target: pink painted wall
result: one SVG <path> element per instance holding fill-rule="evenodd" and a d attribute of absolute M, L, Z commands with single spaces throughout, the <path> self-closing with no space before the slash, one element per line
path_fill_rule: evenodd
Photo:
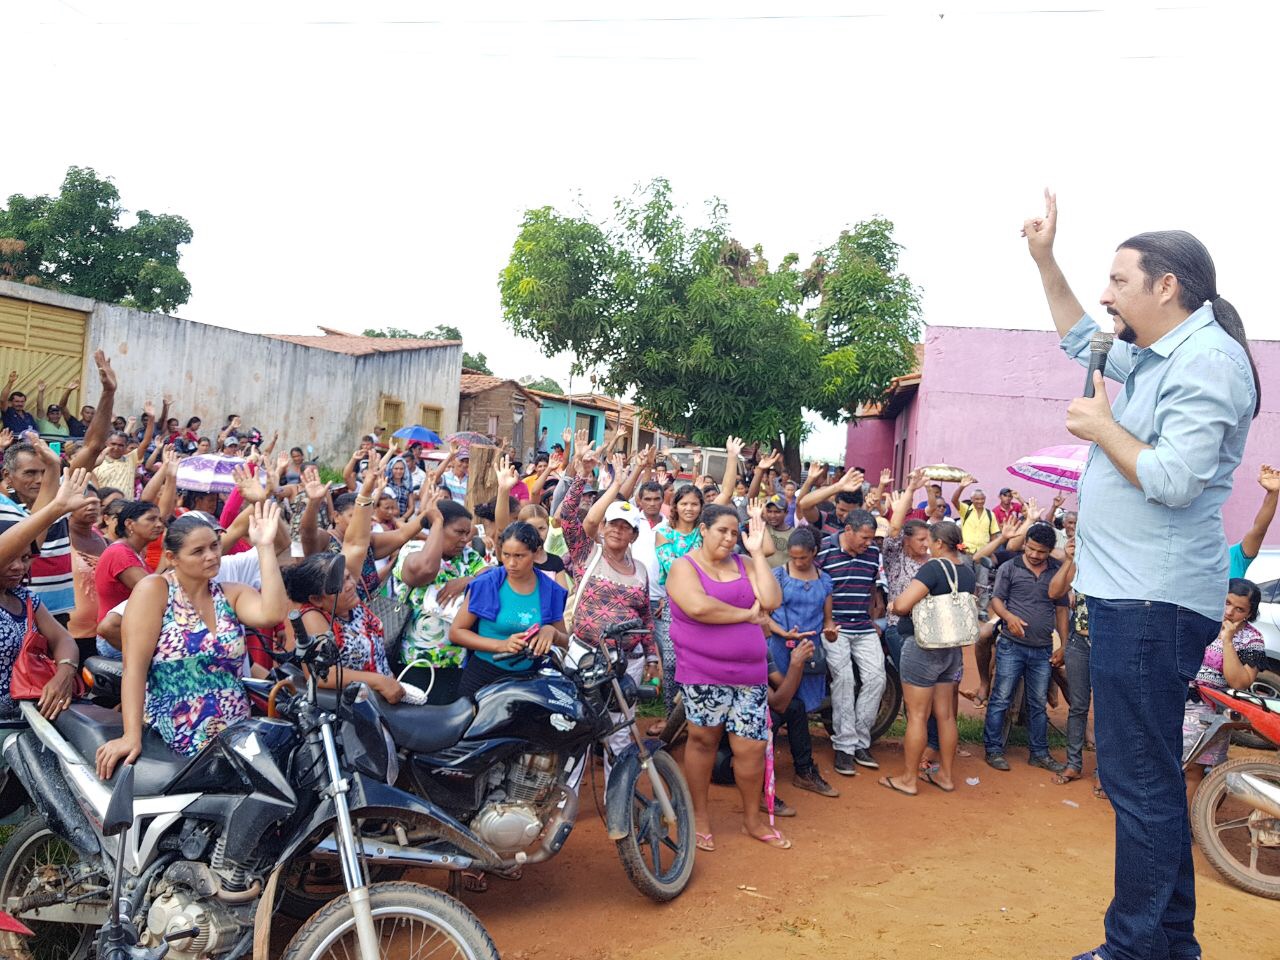
<path fill-rule="evenodd" d="M 1005 468 L 1015 460 L 1044 446 L 1077 442 L 1064 428 L 1065 410 L 1070 399 L 1079 395 L 1083 382 L 1083 368 L 1064 357 L 1054 332 L 953 327 L 927 328 L 922 381 L 915 399 L 901 416 L 908 416 L 908 467 L 945 461 L 969 471 L 992 498 L 1001 486 L 1013 486 L 1047 504 L 1054 494 L 1050 489 L 1012 477 Z M 1280 464 L 1280 341 L 1251 341 L 1263 384 L 1263 410 L 1252 426 L 1246 452 L 1224 515 L 1228 539 L 1238 540 L 1251 523 L 1263 495 L 1255 480 L 1261 462 Z M 874 470 L 892 463 L 884 452 L 883 421 L 866 421 L 849 429 L 845 462 L 862 464 Z M 1280 546 L 1280 524 L 1277 520 L 1267 538 L 1267 545 Z"/>
<path fill-rule="evenodd" d="M 870 472 L 891 464 L 894 450 L 895 420 L 868 419 L 863 421 L 856 427 L 850 426 L 846 447 L 845 460 L 846 466 L 864 466 Z M 855 446 L 851 441 L 856 433 L 858 442 Z"/>

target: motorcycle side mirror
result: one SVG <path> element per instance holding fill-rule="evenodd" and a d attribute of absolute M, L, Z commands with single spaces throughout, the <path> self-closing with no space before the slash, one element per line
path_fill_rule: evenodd
<path fill-rule="evenodd" d="M 324 594 L 329 595 L 341 594 L 345 583 L 346 567 L 345 558 L 340 554 L 334 556 L 326 573 L 323 589 Z"/>
<path fill-rule="evenodd" d="M 134 764 L 125 764 L 120 772 L 103 819 L 102 832 L 104 836 L 114 836 L 123 832 L 133 824 L 134 790 Z"/>

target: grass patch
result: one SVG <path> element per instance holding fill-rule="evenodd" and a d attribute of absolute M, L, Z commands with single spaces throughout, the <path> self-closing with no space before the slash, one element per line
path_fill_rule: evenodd
<path fill-rule="evenodd" d="M 957 719 L 960 742 L 981 744 L 983 740 L 983 732 L 984 722 L 981 718 L 964 715 L 960 715 Z M 1026 727 L 1016 725 L 1011 729 L 1008 746 L 1028 746 L 1030 741 Z M 1048 732 L 1048 741 L 1051 748 L 1065 748 L 1067 743 L 1066 736 L 1050 724 Z M 900 716 L 885 736 L 901 738 L 905 735 L 906 725 L 905 716 Z"/>

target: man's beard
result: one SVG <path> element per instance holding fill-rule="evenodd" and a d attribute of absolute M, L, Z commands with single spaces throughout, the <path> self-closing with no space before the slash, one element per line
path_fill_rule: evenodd
<path fill-rule="evenodd" d="M 1123 342 L 1131 344 L 1135 343 L 1136 339 L 1136 332 L 1113 310 L 1108 308 L 1108 313 L 1114 320 L 1118 320 L 1120 325 L 1120 330 L 1116 333 L 1116 337 Z"/>

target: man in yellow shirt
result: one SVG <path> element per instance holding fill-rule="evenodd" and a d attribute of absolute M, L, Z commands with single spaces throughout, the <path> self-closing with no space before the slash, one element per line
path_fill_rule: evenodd
<path fill-rule="evenodd" d="M 969 500 L 962 503 L 961 497 L 965 489 L 975 483 L 977 479 L 965 474 L 950 499 L 961 527 L 963 540 L 962 549 L 971 556 L 988 544 L 994 536 L 998 535 L 1000 528 L 992 511 L 987 509 L 985 492 L 980 489 L 974 490 Z M 990 591 L 992 561 L 988 558 L 984 558 L 975 565 L 978 599 L 984 618 Z"/>
<path fill-rule="evenodd" d="M 136 490 L 136 477 L 141 455 L 145 454 L 153 437 L 156 421 L 154 406 L 150 400 L 144 404 L 144 412 L 148 414 L 145 430 L 138 447 L 131 451 L 127 451 L 128 437 L 124 432 L 114 431 L 109 435 L 102 457 L 93 471 L 97 488 L 109 487 L 121 490 L 128 499 L 134 499 Z"/>

